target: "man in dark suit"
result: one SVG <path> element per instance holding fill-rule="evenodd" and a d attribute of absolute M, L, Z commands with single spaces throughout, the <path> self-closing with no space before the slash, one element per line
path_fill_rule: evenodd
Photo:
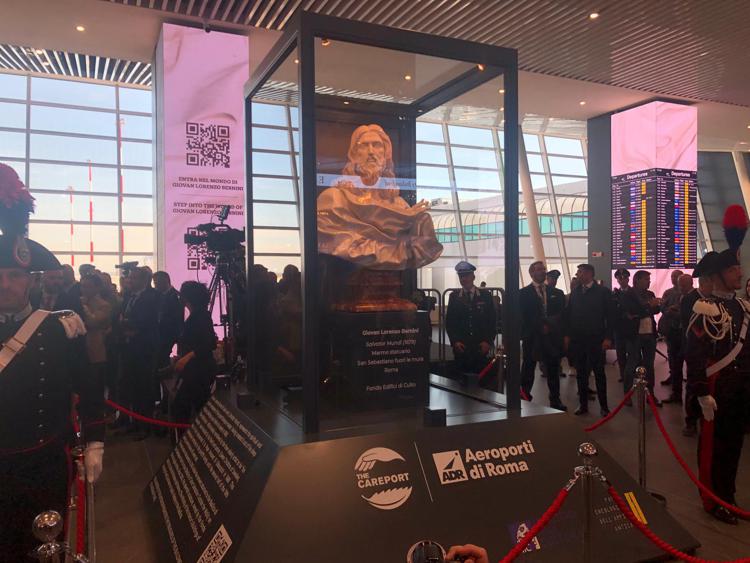
<path fill-rule="evenodd" d="M 157 271 L 153 276 L 154 285 L 159 297 L 158 324 L 159 340 L 157 354 L 157 369 L 169 365 L 170 354 L 182 331 L 184 320 L 184 308 L 180 301 L 180 294 L 171 284 L 169 273 L 162 271 Z"/>
<path fill-rule="evenodd" d="M 32 308 L 50 311 L 71 310 L 82 315 L 82 308 L 80 302 L 80 297 L 77 299 L 71 298 L 64 290 L 64 278 L 62 269 L 45 271 L 42 275 L 42 292 L 31 296 L 31 304 Z"/>
<path fill-rule="evenodd" d="M 489 292 L 477 288 L 474 284 L 476 267 L 463 260 L 455 266 L 462 289 L 454 292 L 450 295 L 446 316 L 446 329 L 453 351 L 456 367 L 462 373 L 479 373 L 489 362 L 488 356 L 493 346 L 496 330 L 494 303 Z"/>
<path fill-rule="evenodd" d="M 145 268 L 135 268 L 130 275 L 131 293 L 128 301 L 124 306 L 121 326 L 123 337 L 122 349 L 123 385 L 129 394 L 130 402 L 134 411 L 146 416 L 152 416 L 155 398 L 153 381 L 155 374 L 158 337 L 158 293 L 151 286 L 151 276 Z M 136 439 L 146 438 L 146 426 L 140 425 L 141 431 Z"/>
<path fill-rule="evenodd" d="M 609 414 L 604 363 L 604 353 L 612 344 L 613 323 L 612 298 L 609 289 L 595 282 L 595 269 L 589 264 L 582 264 L 578 266 L 576 277 L 581 281 L 571 294 L 565 317 L 565 338 L 569 357 L 573 360 L 576 370 L 580 406 L 575 412 L 576 416 L 588 413 L 588 378 L 590 371 L 594 372 L 597 393 L 602 417 Z"/>
<path fill-rule="evenodd" d="M 559 366 L 562 349 L 561 319 L 565 306 L 565 297 L 563 292 L 545 283 L 547 275 L 545 264 L 541 261 L 530 264 L 529 271 L 532 282 L 520 290 L 519 294 L 521 315 L 521 334 L 523 345 L 523 359 L 521 375 L 521 387 L 530 399 L 537 362 L 542 362 L 546 371 L 550 406 L 566 412 L 567 408 L 560 400 Z"/>
<path fill-rule="evenodd" d="M 657 332 L 654 316 L 660 312 L 661 302 L 650 289 L 650 273 L 645 270 L 639 270 L 633 277 L 633 287 L 623 295 L 623 309 L 626 316 L 631 321 L 630 328 L 628 358 L 625 374 L 624 387 L 625 392 L 629 391 L 633 384 L 636 370 L 640 365 L 646 369 L 647 385 L 657 405 L 661 407 L 661 401 L 655 397 L 654 392 L 655 370 L 654 366 L 656 350 Z"/>

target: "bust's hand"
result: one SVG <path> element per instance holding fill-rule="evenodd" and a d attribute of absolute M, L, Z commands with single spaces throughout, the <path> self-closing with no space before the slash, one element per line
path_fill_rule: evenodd
<path fill-rule="evenodd" d="M 415 214 L 427 211 L 430 209 L 430 202 L 426 200 L 423 199 L 415 204 L 415 205 L 411 207 Z"/>

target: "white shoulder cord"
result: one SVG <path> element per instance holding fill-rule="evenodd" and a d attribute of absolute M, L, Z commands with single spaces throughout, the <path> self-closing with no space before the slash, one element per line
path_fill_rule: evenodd
<path fill-rule="evenodd" d="M 699 317 L 703 317 L 703 328 L 705 333 L 713 340 L 718 341 L 724 339 L 729 332 L 731 340 L 733 327 L 732 328 L 731 316 L 722 303 L 716 303 L 717 307 L 719 311 L 719 315 L 715 316 L 711 316 L 699 313 L 693 313 L 686 331 L 687 333 Z"/>

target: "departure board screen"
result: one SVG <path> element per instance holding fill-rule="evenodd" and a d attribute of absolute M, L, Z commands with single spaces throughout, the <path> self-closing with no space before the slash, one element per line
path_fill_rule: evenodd
<path fill-rule="evenodd" d="M 693 106 L 663 102 L 653 102 L 612 115 L 611 143 L 612 251 L 612 268 L 668 269 L 693 267 L 697 262 L 697 109 Z"/>
<path fill-rule="evenodd" d="M 611 177 L 612 206 L 612 254 L 614 267 L 637 268 L 682 268 L 694 266 L 697 261 L 697 181 L 695 172 L 659 169 L 653 169 Z"/>

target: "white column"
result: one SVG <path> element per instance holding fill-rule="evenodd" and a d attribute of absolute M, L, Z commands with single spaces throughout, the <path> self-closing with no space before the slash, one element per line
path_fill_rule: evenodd
<path fill-rule="evenodd" d="M 546 261 L 541 232 L 538 219 L 536 204 L 534 196 L 523 134 L 520 126 L 519 128 L 518 138 L 519 140 L 519 165 L 520 183 L 524 205 L 526 209 L 526 214 L 529 230 L 532 251 L 532 255 L 535 261 L 539 260 Z"/>

